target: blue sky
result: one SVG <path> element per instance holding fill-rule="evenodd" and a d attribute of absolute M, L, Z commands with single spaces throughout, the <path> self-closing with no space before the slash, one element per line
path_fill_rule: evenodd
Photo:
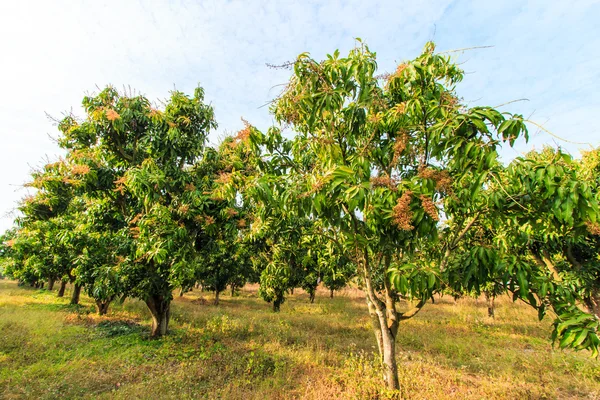
<path fill-rule="evenodd" d="M 273 123 L 264 104 L 278 94 L 278 84 L 285 83 L 289 72 L 269 69 L 264 63 L 277 64 L 294 59 L 297 54 L 308 51 L 317 59 L 338 49 L 346 53 L 354 44 L 353 38 L 360 37 L 377 53 L 380 72 L 393 71 L 397 63 L 416 56 L 427 40 L 434 40 L 439 51 L 481 46 L 495 46 L 491 48 L 452 53 L 467 73 L 458 93 L 469 105 L 499 105 L 522 97 L 530 100 L 507 105 L 502 110 L 521 113 L 568 141 L 600 145 L 600 130 L 594 118 L 600 110 L 600 1 L 399 1 L 201 1 L 73 0 L 33 1 L 21 0 L 0 2 L 0 144 L 0 232 L 11 225 L 11 211 L 26 192 L 20 186 L 27 181 L 31 169 L 62 154 L 53 141 L 57 131 L 45 113 L 58 117 L 70 110 L 82 116 L 79 106 L 83 95 L 107 84 L 131 86 L 152 99 L 163 99 L 174 88 L 191 93 L 198 83 L 205 88 L 207 100 L 215 107 L 219 128 L 211 137 L 213 142 L 241 128 L 240 116 L 262 129 Z M 508 159 L 545 144 L 559 145 L 574 153 L 589 147 L 558 140 L 532 126 L 530 142 L 504 151 L 503 156 Z"/>

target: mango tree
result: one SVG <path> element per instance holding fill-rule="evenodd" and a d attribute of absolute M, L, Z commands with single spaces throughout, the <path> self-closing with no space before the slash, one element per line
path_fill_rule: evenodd
<path fill-rule="evenodd" d="M 162 109 L 152 105 L 143 95 L 121 94 L 109 86 L 96 96 L 86 96 L 83 103 L 87 118 L 80 121 L 70 115 L 59 124 L 63 134 L 60 143 L 69 149 L 95 153 L 102 162 L 104 175 L 112 181 L 101 190 L 106 194 L 102 199 L 110 213 L 118 213 L 117 224 L 126 224 L 125 228 L 115 227 L 115 232 L 125 229 L 127 238 L 132 244 L 131 251 L 119 263 L 119 272 L 129 295 L 145 300 L 152 317 L 152 337 L 167 334 L 173 289 L 193 279 L 197 243 L 202 232 L 195 220 L 203 214 L 203 208 L 209 196 L 194 186 L 195 176 L 192 166 L 202 157 L 208 132 L 216 126 L 212 108 L 203 102 L 205 92 L 197 87 L 192 98 L 174 90 Z"/>
<path fill-rule="evenodd" d="M 561 348 L 589 349 L 597 356 L 600 343 L 598 336 L 600 316 L 600 260 L 599 256 L 600 242 L 598 174 L 600 170 L 600 154 L 598 150 L 585 153 L 580 161 L 559 150 L 547 148 L 540 152 L 532 152 L 513 161 L 487 189 L 490 201 L 490 215 L 469 240 L 470 249 L 459 262 L 466 266 L 460 279 L 471 289 L 478 290 L 480 281 L 493 281 L 513 293 L 514 298 L 523 300 L 538 310 L 540 319 L 544 317 L 548 309 L 554 311 L 555 317 L 553 336 Z"/>
<path fill-rule="evenodd" d="M 289 140 L 276 127 L 265 134 L 256 133 L 250 137 L 263 152 L 262 159 L 280 163 L 286 173 L 256 176 L 254 182 L 258 200 L 268 207 L 286 210 L 299 216 L 318 219 L 323 226 L 319 234 L 328 239 L 355 264 L 365 289 L 368 308 L 381 357 L 387 388 L 398 389 L 399 385 L 395 355 L 395 338 L 401 321 L 411 318 L 421 309 L 432 292 L 442 287 L 441 281 L 451 254 L 480 216 L 479 192 L 497 165 L 497 148 L 503 141 L 512 143 L 526 131 L 521 117 L 505 115 L 489 107 L 466 108 L 455 95 L 455 86 L 463 77 L 462 71 L 447 57 L 435 54 L 432 42 L 427 44 L 422 54 L 413 61 L 403 63 L 390 75 L 377 75 L 376 55 L 360 43 L 347 57 L 341 58 L 338 51 L 319 62 L 302 53 L 293 64 L 293 75 L 282 94 L 273 104 L 272 111 L 283 127 L 291 127 L 295 133 Z M 416 306 L 401 312 L 398 308 L 400 296 L 417 300 Z M 454 230 L 440 236 L 441 223 L 453 220 Z"/>
<path fill-rule="evenodd" d="M 48 290 L 52 290 L 56 280 L 61 280 L 61 286 L 58 293 L 62 297 L 67 280 L 75 280 L 72 274 L 74 254 L 64 240 L 64 233 L 74 229 L 73 215 L 78 205 L 73 202 L 78 175 L 77 171 L 73 171 L 69 162 L 62 159 L 56 162 L 47 164 L 39 170 L 33 172 L 31 182 L 26 185 L 35 188 L 35 193 L 24 198 L 19 207 L 21 214 L 16 221 L 17 229 L 11 242 L 12 250 L 12 256 L 15 260 L 11 273 L 12 276 L 21 279 L 26 276 L 30 279 L 34 277 L 48 281 Z M 72 301 L 75 305 L 78 301 L 78 291 L 76 289 Z"/>

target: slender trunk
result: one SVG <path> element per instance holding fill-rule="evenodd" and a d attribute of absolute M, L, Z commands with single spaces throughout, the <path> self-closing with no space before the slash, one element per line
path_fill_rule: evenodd
<path fill-rule="evenodd" d="M 215 290 L 215 292 L 214 305 L 217 306 L 219 305 L 219 296 L 220 292 L 217 290 Z"/>
<path fill-rule="evenodd" d="M 375 307 L 368 296 L 366 296 L 366 300 L 371 321 L 372 328 L 375 336 L 378 348 L 378 351 L 382 362 L 383 360 L 383 345 L 382 332 L 380 323 Z"/>
<path fill-rule="evenodd" d="M 430 297 L 432 304 L 435 304 L 435 299 L 433 295 Z"/>
<path fill-rule="evenodd" d="M 393 390 L 399 390 L 400 387 L 399 382 L 395 351 L 395 342 L 397 330 L 399 326 L 399 321 L 395 305 L 395 301 L 388 284 L 386 281 L 384 294 L 385 298 L 385 302 L 378 298 L 373 287 L 368 261 L 368 254 L 365 254 L 363 269 L 363 277 L 365 282 L 367 295 L 367 302 L 371 316 L 372 324 L 380 352 L 381 359 L 384 372 L 384 378 L 387 388 Z M 390 259 L 386 256 L 386 269 L 389 264 Z"/>
<path fill-rule="evenodd" d="M 52 278 L 51 277 L 48 281 L 48 290 L 51 291 L 52 291 L 54 286 L 55 280 Z"/>
<path fill-rule="evenodd" d="M 400 389 L 396 359 L 395 350 L 395 336 L 393 336 L 390 329 L 386 328 L 382 329 L 383 349 L 383 362 L 385 379 L 388 389 L 396 390 Z"/>
<path fill-rule="evenodd" d="M 181 288 L 179 295 L 179 297 L 183 297 L 184 293 L 185 293 L 183 288 Z"/>
<path fill-rule="evenodd" d="M 96 300 L 96 304 L 98 309 L 98 314 L 101 315 L 106 315 L 110 304 L 114 298 L 115 297 L 112 297 L 106 300 Z"/>
<path fill-rule="evenodd" d="M 495 306 L 494 304 L 495 300 L 495 296 L 489 293 L 485 292 L 485 296 L 487 304 L 488 316 L 488 317 L 495 318 Z"/>
<path fill-rule="evenodd" d="M 311 291 L 309 295 L 310 297 L 310 302 L 311 304 L 314 303 L 315 297 L 315 291 Z"/>
<path fill-rule="evenodd" d="M 61 281 L 61 284 L 58 292 L 57 297 L 63 297 L 64 295 L 67 283 L 66 281 Z"/>
<path fill-rule="evenodd" d="M 294 290 L 293 286 L 290 290 L 290 294 L 293 295 L 294 294 Z"/>
<path fill-rule="evenodd" d="M 334 298 L 334 290 L 332 287 L 330 290 L 330 298 Z"/>
<path fill-rule="evenodd" d="M 283 295 L 277 295 L 273 302 L 273 310 L 274 312 L 278 312 L 280 311 L 280 307 L 284 300 L 284 299 Z"/>
<path fill-rule="evenodd" d="M 585 307 L 588 312 L 594 315 L 598 318 L 600 319 L 600 290 L 598 289 L 593 289 L 592 294 L 586 298 L 584 299 Z"/>
<path fill-rule="evenodd" d="M 152 315 L 152 320 L 151 337 L 155 338 L 166 335 L 168 331 L 168 326 L 170 318 L 170 298 L 166 298 L 162 296 L 154 295 L 146 298 L 146 303 Z"/>
<path fill-rule="evenodd" d="M 76 305 L 74 304 L 79 304 L 81 290 L 83 285 L 75 283 L 70 303 L 71 304 Z"/>
<path fill-rule="evenodd" d="M 231 297 L 234 297 L 235 293 L 236 286 L 233 284 L 231 284 Z"/>

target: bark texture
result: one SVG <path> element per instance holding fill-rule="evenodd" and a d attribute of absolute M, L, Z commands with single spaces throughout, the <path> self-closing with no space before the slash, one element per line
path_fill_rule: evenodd
<path fill-rule="evenodd" d="M 111 303 L 113 299 L 111 298 L 112 299 L 104 300 L 96 300 L 96 304 L 98 309 L 98 314 L 101 315 L 106 315 L 108 311 L 110 303 Z"/>
<path fill-rule="evenodd" d="M 59 290 L 57 294 L 57 297 L 63 297 L 64 295 L 67 283 L 66 281 L 61 281 L 61 284 Z"/>
<path fill-rule="evenodd" d="M 83 285 L 75 283 L 70 303 L 71 304 L 76 305 L 74 304 L 79 304 L 81 290 Z"/>
<path fill-rule="evenodd" d="M 155 296 L 150 296 L 146 299 L 146 303 L 152 315 L 152 320 L 151 337 L 158 337 L 166 335 L 168 331 L 168 326 L 170 318 L 170 299 L 163 296 L 153 295 Z"/>
<path fill-rule="evenodd" d="M 486 292 L 485 295 L 487 306 L 488 313 L 488 317 L 493 318 L 495 318 L 495 296 L 492 295 Z"/>
<path fill-rule="evenodd" d="M 383 294 L 384 299 L 382 301 L 376 294 L 372 284 L 372 280 L 369 263 L 368 254 L 365 254 L 362 267 L 363 277 L 365 282 L 367 295 L 367 303 L 371 317 L 372 325 L 379 348 L 383 368 L 384 380 L 388 389 L 395 390 L 400 389 L 395 351 L 395 341 L 400 319 L 396 310 L 395 301 L 392 291 L 386 282 Z M 386 266 L 390 260 L 386 259 Z"/>

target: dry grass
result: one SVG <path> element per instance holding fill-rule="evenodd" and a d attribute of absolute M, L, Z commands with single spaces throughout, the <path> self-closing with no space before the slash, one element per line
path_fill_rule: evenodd
<path fill-rule="evenodd" d="M 416 317 L 401 326 L 398 339 L 398 357 L 402 393 L 387 393 L 382 388 L 374 344 L 361 292 L 350 288 L 330 299 L 326 290 L 319 290 L 316 302 L 310 305 L 306 294 L 299 290 L 287 300 L 279 314 L 271 313 L 269 305 L 256 297 L 256 287 L 248 286 L 237 297 L 223 295 L 220 306 L 213 306 L 211 294 L 195 291 L 174 300 L 172 332 L 167 338 L 152 340 L 148 339 L 149 316 L 142 302 L 131 300 L 114 306 L 106 317 L 95 316 L 92 302 L 84 296 L 81 306 L 68 306 L 68 296 L 60 300 L 51 292 L 17 287 L 14 282 L 0 280 L 0 398 L 121 398 L 328 399 L 402 398 L 413 399 L 559 399 L 600 398 L 600 365 L 587 354 L 553 349 L 549 342 L 550 322 L 538 322 L 534 310 L 505 298 L 497 300 L 496 320 L 487 319 L 484 302 L 464 298 L 456 303 L 450 298 L 437 299 L 435 304 L 430 304 Z"/>

